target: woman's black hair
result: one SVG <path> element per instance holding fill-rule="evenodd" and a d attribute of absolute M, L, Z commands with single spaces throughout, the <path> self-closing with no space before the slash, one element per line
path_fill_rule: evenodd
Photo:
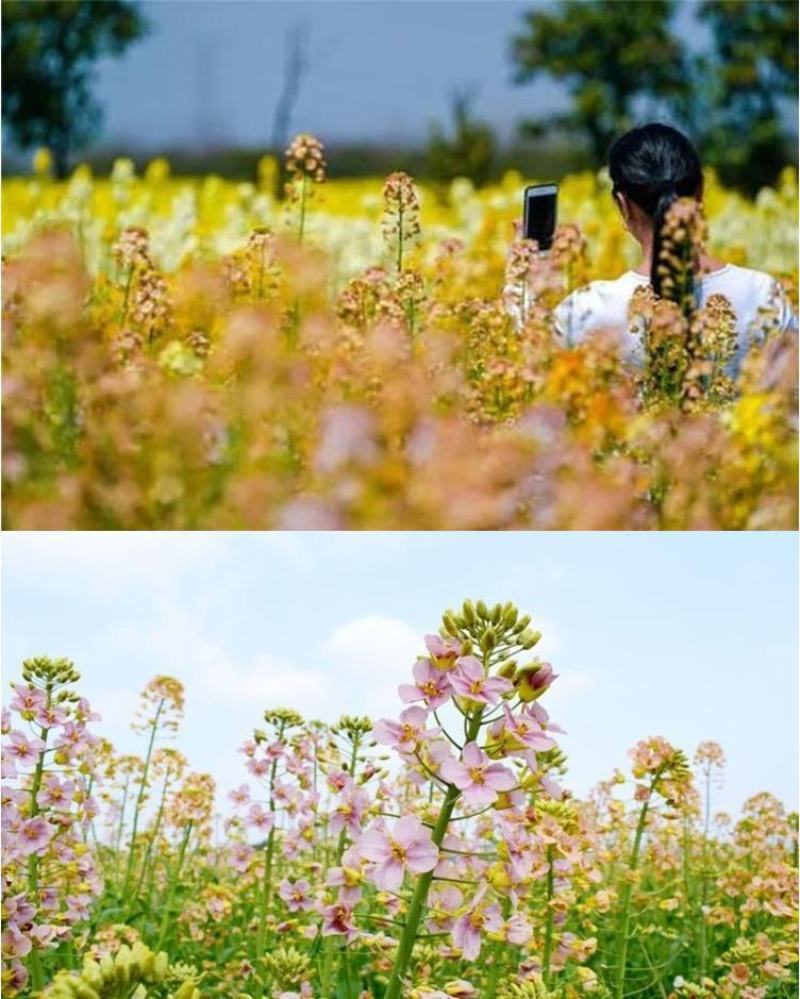
<path fill-rule="evenodd" d="M 661 247 L 662 229 L 666 213 L 673 202 L 679 197 L 698 197 L 702 190 L 702 170 L 699 155 L 690 140 L 677 129 L 661 123 L 650 123 L 632 129 L 615 140 L 609 149 L 608 162 L 614 194 L 623 193 L 647 213 L 653 220 L 654 226 L 651 271 L 651 285 L 657 295 L 661 296 L 661 279 L 657 272 Z"/>

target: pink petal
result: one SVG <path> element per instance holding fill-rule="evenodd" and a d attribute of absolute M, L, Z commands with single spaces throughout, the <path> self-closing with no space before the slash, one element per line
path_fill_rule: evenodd
<path fill-rule="evenodd" d="M 424 828 L 418 817 L 413 815 L 406 815 L 397 821 L 393 833 L 393 837 L 401 846 L 405 848 L 412 843 L 424 832 Z"/>
<path fill-rule="evenodd" d="M 386 890 L 396 890 L 400 888 L 403 880 L 403 867 L 398 858 L 394 856 L 390 856 L 376 867 L 372 875 L 373 880 L 377 887 Z"/>

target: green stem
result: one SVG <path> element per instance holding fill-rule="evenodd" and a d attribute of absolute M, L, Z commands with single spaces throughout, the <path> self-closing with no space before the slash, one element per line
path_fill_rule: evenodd
<path fill-rule="evenodd" d="M 399 203 L 398 208 L 398 241 L 397 264 L 397 268 L 398 274 L 402 273 L 403 249 L 404 238 L 403 227 L 403 210 L 402 203 Z"/>
<path fill-rule="evenodd" d="M 495 940 L 492 945 L 492 961 L 486 988 L 486 992 L 485 999 L 495 999 L 498 985 L 500 981 L 500 974 L 502 966 L 502 959 L 503 950 L 506 945 L 503 940 Z M 503 918 L 508 919 L 510 912 L 511 906 L 509 898 L 503 898 Z"/>
<path fill-rule="evenodd" d="M 385 994 L 383 999 L 400 999 L 403 980 L 409 964 L 423 910 L 434 874 L 432 870 L 419 876 L 409 907 L 404 930 L 401 936 L 395 961 Z M 437 847 L 441 847 L 455 805 L 461 793 L 452 783 L 447 789 L 439 814 L 432 833 L 432 841 Z M 473 741 L 479 733 L 481 716 L 484 710 L 482 706 L 472 718 L 467 734 L 467 742 Z"/>
<path fill-rule="evenodd" d="M 546 889 L 547 909 L 542 974 L 545 985 L 549 984 L 554 928 L 554 912 L 552 906 L 554 891 L 553 846 L 549 845 L 547 849 L 547 857 L 548 867 L 546 883 Z"/>
<path fill-rule="evenodd" d="M 135 903 L 141 892 L 151 866 L 151 860 L 155 844 L 157 840 L 160 829 L 164 808 L 169 779 L 169 770 L 165 778 L 158 810 L 154 826 L 146 850 L 139 879 L 129 905 L 129 909 Z"/>
<path fill-rule="evenodd" d="M 189 820 L 182 838 L 176 863 L 170 876 L 159 935 L 155 951 L 161 950 L 167 933 L 176 887 L 184 859 L 193 823 Z"/>
<path fill-rule="evenodd" d="M 636 829 L 633 846 L 628 866 L 626 881 L 622 894 L 622 905 L 617 950 L 616 986 L 614 992 L 615 999 L 623 999 L 624 982 L 627 958 L 630 915 L 630 905 L 633 885 L 632 880 L 638 865 L 641 843 L 645 827 L 650 800 L 650 796 L 653 792 L 654 780 L 650 787 L 648 796 L 642 807 Z"/>
<path fill-rule="evenodd" d="M 128 273 L 125 286 L 123 306 L 119 321 L 120 325 L 124 324 L 128 310 L 130 293 L 132 285 L 135 268 L 135 264 L 131 263 Z"/>
<path fill-rule="evenodd" d="M 302 178 L 301 187 L 300 217 L 299 221 L 298 244 L 302 244 L 304 235 L 307 192 L 307 178 L 304 173 Z"/>
<path fill-rule="evenodd" d="M 266 927 L 271 898 L 273 860 L 275 836 L 274 817 L 275 807 L 273 791 L 278 762 L 277 755 L 271 764 L 269 783 L 269 809 L 273 816 L 273 822 L 270 828 L 266 848 L 264 873 L 259 902 L 259 916 L 256 940 L 256 956 L 259 962 L 264 953 L 266 941 Z M 277 735 L 277 741 L 280 742 L 283 736 L 285 724 L 281 722 Z"/>
<path fill-rule="evenodd" d="M 39 754 L 34 772 L 30 795 L 30 817 L 34 818 L 39 814 L 38 795 L 41 786 L 44 764 L 44 759 L 49 728 L 44 728 L 41 732 L 41 739 L 46 745 Z M 28 859 L 28 891 L 29 901 L 38 908 L 38 858 L 37 854 L 31 854 Z M 40 952 L 35 948 L 30 952 L 29 966 L 31 977 L 31 984 L 34 990 L 42 989 L 44 983 Z M 48 683 L 47 688 L 47 709 L 51 704 L 52 688 Z"/>
<path fill-rule="evenodd" d="M 152 724 L 146 757 L 140 783 L 139 790 L 135 804 L 132 827 L 131 840 L 122 891 L 122 897 L 126 898 L 133 872 L 136 844 L 136 837 L 139 818 L 146 791 L 148 774 L 159 720 L 165 702 L 163 697 L 159 702 Z"/>

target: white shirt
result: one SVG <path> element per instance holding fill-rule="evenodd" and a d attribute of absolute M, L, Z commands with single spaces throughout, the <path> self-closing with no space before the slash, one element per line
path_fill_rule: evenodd
<path fill-rule="evenodd" d="M 735 311 L 738 344 L 737 361 L 750 346 L 750 328 L 756 333 L 767 325 L 782 332 L 797 331 L 798 322 L 782 286 L 767 273 L 726 263 L 722 268 L 702 276 L 699 282 L 699 304 L 703 305 L 710 295 L 720 294 L 726 297 Z M 635 360 L 641 358 L 641 342 L 629 329 L 627 313 L 631 297 L 637 286 L 649 285 L 649 277 L 632 271 L 628 271 L 614 281 L 597 280 L 571 294 L 555 309 L 556 324 L 569 346 L 581 341 L 590 330 L 601 328 L 620 330 L 625 354 Z M 767 309 L 775 310 L 775 317 L 766 321 L 758 314 Z"/>

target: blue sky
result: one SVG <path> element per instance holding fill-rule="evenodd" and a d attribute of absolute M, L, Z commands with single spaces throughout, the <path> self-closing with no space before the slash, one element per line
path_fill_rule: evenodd
<path fill-rule="evenodd" d="M 511 37 L 521 28 L 523 12 L 549 3 L 512 0 L 313 0 L 147 0 L 142 5 L 153 31 L 118 60 L 104 60 L 98 71 L 96 93 L 105 108 L 105 140 L 122 145 L 192 144 L 211 138 L 224 142 L 258 145 L 266 143 L 282 76 L 285 38 L 294 25 L 303 24 L 308 32 L 310 65 L 298 99 L 292 130 L 314 132 L 326 142 L 345 139 L 406 140 L 426 137 L 432 121 L 448 119 L 453 90 L 464 86 L 475 88 L 475 110 L 505 134 L 520 117 L 563 109 L 569 104 L 564 87 L 545 78 L 522 87 L 513 85 L 508 49 Z M 697 46 L 706 33 L 694 19 L 695 0 L 685 0 L 677 6 L 676 29 Z"/>
<path fill-rule="evenodd" d="M 44 533 L 3 535 L 3 655 L 6 691 L 22 658 L 38 654 L 70 656 L 83 674 L 83 691 L 105 716 L 98 729 L 124 751 L 143 751 L 129 727 L 138 690 L 157 672 L 174 674 L 187 685 L 186 717 L 177 744 L 196 769 L 212 771 L 225 791 L 245 776 L 237 750 L 268 706 L 293 705 L 307 716 L 333 720 L 344 712 L 397 717 L 396 685 L 407 680 L 424 632 L 437 629 L 441 611 L 467 597 L 515 601 L 545 634 L 539 649 L 561 675 L 548 696 L 551 715 L 569 731 L 562 744 L 571 761 L 567 785 L 579 794 L 626 762 L 625 750 L 640 738 L 659 733 L 690 752 L 707 737 L 722 742 L 728 758 L 727 776 L 714 804 L 734 812 L 746 797 L 764 788 L 797 805 L 797 541 L 791 534 L 628 534 L 622 533 L 406 534 Z"/>

